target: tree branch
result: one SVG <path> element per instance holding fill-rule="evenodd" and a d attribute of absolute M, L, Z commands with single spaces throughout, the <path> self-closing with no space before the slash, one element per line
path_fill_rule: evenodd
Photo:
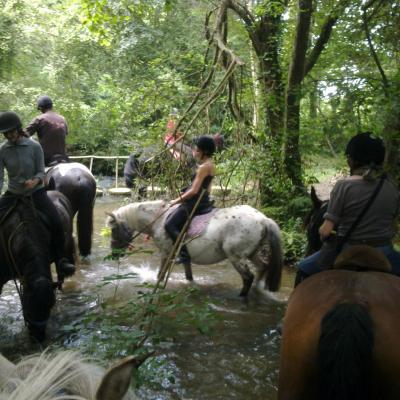
<path fill-rule="evenodd" d="M 378 69 L 381 76 L 383 88 L 386 97 L 388 97 L 388 92 L 387 90 L 389 86 L 389 83 L 387 79 L 386 75 L 380 62 L 377 54 L 373 45 L 368 25 L 366 10 L 363 10 L 363 26 L 366 36 L 370 50 L 372 56 Z"/>
<path fill-rule="evenodd" d="M 333 28 L 337 21 L 341 12 L 343 12 L 350 2 L 349 0 L 344 0 L 343 4 L 339 4 L 339 10 L 334 14 L 332 13 L 328 15 L 322 26 L 319 36 L 314 46 L 307 59 L 305 68 L 304 77 L 311 71 L 325 47 L 330 38 Z"/>

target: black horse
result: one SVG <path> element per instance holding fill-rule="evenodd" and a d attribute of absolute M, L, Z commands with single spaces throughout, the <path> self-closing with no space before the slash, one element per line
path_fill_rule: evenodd
<path fill-rule="evenodd" d="M 177 143 L 174 149 L 164 149 L 154 145 L 149 146 L 142 149 L 135 153 L 131 154 L 124 167 L 124 173 L 125 183 L 128 188 L 133 188 L 138 187 L 139 195 L 145 196 L 147 185 L 139 184 L 162 176 L 169 176 L 168 171 L 174 171 L 175 178 L 178 165 L 182 166 L 181 171 L 190 173 L 195 171 L 196 164 L 193 156 L 191 147 L 182 143 Z"/>
<path fill-rule="evenodd" d="M 93 228 L 93 213 L 96 194 L 96 181 L 89 169 L 82 164 L 74 162 L 72 163 L 60 163 L 48 170 L 46 175 L 47 187 L 50 190 L 58 190 L 66 196 L 71 204 L 73 216 L 77 215 L 77 228 L 79 253 L 82 258 L 87 261 L 91 253 Z"/>
<path fill-rule="evenodd" d="M 305 220 L 304 225 L 306 229 L 307 238 L 307 242 L 306 257 L 316 252 L 322 248 L 322 244 L 319 232 L 320 227 L 324 221 L 323 217 L 327 210 L 328 204 L 328 200 L 323 201 L 319 199 L 317 195 L 314 186 L 311 189 L 311 198 L 313 207 L 308 215 Z"/>
<path fill-rule="evenodd" d="M 4 284 L 10 280 L 14 280 L 19 292 L 25 321 L 31 335 L 39 341 L 44 340 L 46 326 L 51 310 L 55 302 L 54 288 L 61 283 L 54 283 L 51 274 L 50 265 L 54 260 L 54 254 L 51 240 L 50 227 L 51 221 L 47 221 L 34 207 L 29 198 L 19 196 L 8 210 L 3 210 L 0 220 L 0 294 Z M 49 196 L 55 205 L 63 220 L 66 241 L 64 245 L 69 261 L 73 261 L 72 214 L 68 199 L 59 192 L 49 192 Z"/>

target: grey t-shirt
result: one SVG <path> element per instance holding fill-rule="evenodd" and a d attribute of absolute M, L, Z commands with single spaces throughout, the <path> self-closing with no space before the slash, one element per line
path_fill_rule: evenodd
<path fill-rule="evenodd" d="M 40 144 L 30 139 L 21 137 L 16 145 L 6 141 L 0 147 L 0 193 L 3 187 L 4 169 L 6 169 L 8 174 L 8 191 L 15 194 L 22 195 L 29 195 L 35 191 L 43 187 L 43 182 L 45 174 L 43 152 Z M 25 188 L 25 181 L 36 177 L 42 181 L 32 189 Z"/>
<path fill-rule="evenodd" d="M 337 232 L 339 236 L 344 236 L 350 228 L 369 200 L 378 184 L 379 180 L 371 182 L 363 180 L 361 176 L 354 175 L 338 181 L 334 187 L 331 193 L 327 211 L 323 218 L 333 221 L 337 227 Z M 386 179 L 376 198 L 351 235 L 350 239 L 355 240 L 386 240 L 390 241 L 394 235 L 394 221 L 399 212 L 400 202 L 400 192 L 390 180 Z"/>

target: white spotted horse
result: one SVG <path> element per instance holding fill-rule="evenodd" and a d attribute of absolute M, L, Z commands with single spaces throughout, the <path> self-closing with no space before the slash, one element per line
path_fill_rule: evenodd
<path fill-rule="evenodd" d="M 77 228 L 79 253 L 83 260 L 88 260 L 91 253 L 93 229 L 93 213 L 96 194 L 96 183 L 95 179 L 90 171 L 87 167 L 79 163 L 74 162 L 70 163 L 60 163 L 50 168 L 46 174 L 46 181 L 48 190 L 57 190 L 64 194 L 70 201 L 74 217 L 77 214 Z"/>
<path fill-rule="evenodd" d="M 0 225 L 0 294 L 4 284 L 13 279 L 20 296 L 24 319 L 29 331 L 30 335 L 40 341 L 44 340 L 47 322 L 52 308 L 55 302 L 54 290 L 63 282 L 53 282 L 50 266 L 55 258 L 51 235 L 51 221 L 36 210 L 29 197 L 17 197 L 5 210 L 1 210 Z M 72 235 L 72 212 L 68 199 L 59 192 L 48 192 L 49 197 L 54 204 L 61 217 L 65 234 L 64 253 L 70 262 L 74 262 L 74 245 Z"/>
<path fill-rule="evenodd" d="M 254 277 L 248 266 L 249 261 L 257 268 L 256 282 L 264 280 L 266 286 L 271 292 L 279 289 L 283 261 L 280 230 L 275 222 L 250 206 L 241 205 L 227 208 L 216 209 L 204 231 L 199 235 L 189 238 L 187 246 L 191 259 L 195 264 L 206 265 L 215 264 L 225 259 L 229 260 L 242 277 L 243 284 L 241 295 L 246 297 L 252 285 Z M 153 237 L 155 244 L 161 252 L 161 266 L 164 264 L 173 246 L 172 241 L 166 232 L 164 226 L 168 213 L 169 205 L 163 201 L 157 200 L 130 204 L 119 208 L 108 217 L 107 223 L 112 232 L 111 245 L 113 249 L 126 249 L 129 245 L 135 232 L 145 233 Z M 192 279 L 191 265 L 185 265 L 186 279 Z"/>

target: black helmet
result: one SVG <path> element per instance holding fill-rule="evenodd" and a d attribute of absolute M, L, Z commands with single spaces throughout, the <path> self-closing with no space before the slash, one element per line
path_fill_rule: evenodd
<path fill-rule="evenodd" d="M 371 132 L 363 132 L 365 133 L 360 133 L 351 138 L 346 147 L 345 154 L 351 157 L 355 161 L 363 165 L 373 164 L 378 165 L 382 165 L 385 155 L 385 149 L 383 141 L 379 138 L 375 138 L 371 137 Z"/>
<path fill-rule="evenodd" d="M 14 112 L 10 111 L 8 111 L 0 113 L 0 133 L 5 133 L 12 130 L 16 129 L 19 130 L 22 126 L 21 120 L 18 115 Z"/>
<path fill-rule="evenodd" d="M 40 109 L 51 109 L 53 105 L 53 103 L 50 97 L 46 95 L 44 95 L 39 98 L 37 102 L 37 108 Z"/>
<path fill-rule="evenodd" d="M 215 141 L 212 137 L 204 135 L 205 136 L 200 136 L 196 141 L 196 145 L 198 149 L 202 151 L 205 155 L 209 156 L 213 155 L 216 149 Z"/>

